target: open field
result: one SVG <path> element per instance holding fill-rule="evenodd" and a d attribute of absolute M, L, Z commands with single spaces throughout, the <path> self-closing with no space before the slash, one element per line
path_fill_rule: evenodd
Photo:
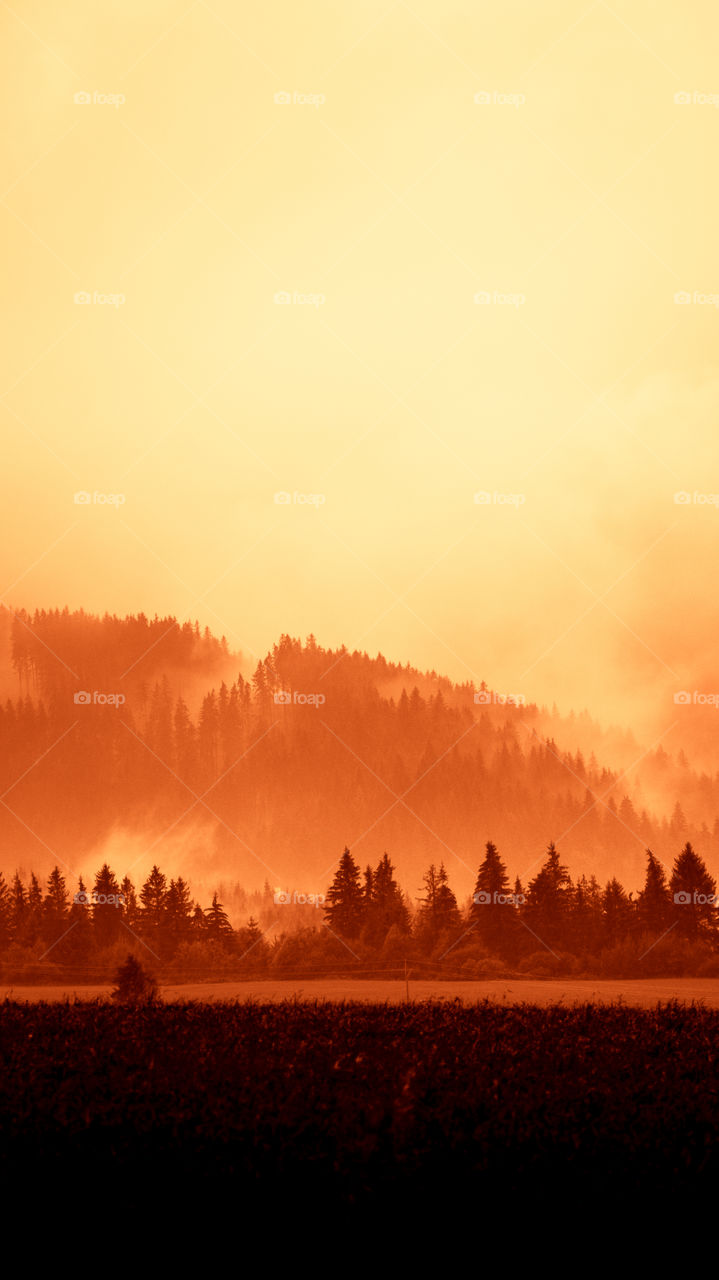
<path fill-rule="evenodd" d="M 649 1008 L 666 1001 L 701 1002 L 709 1008 L 719 1008 L 719 979 L 678 978 L 623 980 L 549 980 L 533 979 L 469 981 L 415 981 L 409 978 L 410 1001 L 434 999 L 470 1004 L 487 999 L 506 1004 L 533 1003 L 541 1006 L 590 1002 L 609 1003 L 620 1000 L 632 1007 Z M 185 1000 L 278 1002 L 288 1000 L 313 1001 L 354 1001 L 374 1003 L 404 1003 L 406 999 L 405 981 L 371 980 L 337 979 L 277 979 L 179 984 L 161 987 L 165 1001 Z M 8 998 L 14 1001 L 63 1001 L 67 999 L 93 1000 L 110 996 L 112 986 L 78 985 L 58 986 L 24 985 L 0 987 L 0 1000 Z"/>
<path fill-rule="evenodd" d="M 55 1205 L 82 1206 L 84 1213 L 147 1209 L 160 1193 L 171 1202 L 241 1212 L 248 1226 L 261 1211 L 286 1224 L 286 1214 L 298 1209 L 314 1215 L 359 1207 L 391 1212 L 443 1207 L 471 1213 L 520 1194 L 587 1205 L 595 1194 L 693 1193 L 714 1185 L 719 1175 L 719 1011 L 680 1004 L 645 1010 L 605 1004 L 535 1006 L 488 1003 L 475 1006 L 427 1001 L 410 1005 L 357 1003 L 175 1003 L 144 1007 L 6 1002 L 0 1006 L 0 1191 L 16 1197 L 39 1196 Z"/>

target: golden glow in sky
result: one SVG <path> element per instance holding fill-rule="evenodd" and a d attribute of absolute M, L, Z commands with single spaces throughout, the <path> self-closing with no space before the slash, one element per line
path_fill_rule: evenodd
<path fill-rule="evenodd" d="M 715 4 L 509 0 L 497 6 L 434 1 L 239 5 L 228 0 L 101 4 L 23 0 L 2 8 L 6 129 L 0 214 L 6 259 L 1 392 L 3 601 L 13 607 L 57 607 L 198 617 L 254 663 L 283 631 L 371 652 L 612 718 L 652 720 L 674 690 L 708 685 L 717 619 L 712 577 L 719 520 L 717 437 L 719 292 L 716 234 L 719 22 Z"/>

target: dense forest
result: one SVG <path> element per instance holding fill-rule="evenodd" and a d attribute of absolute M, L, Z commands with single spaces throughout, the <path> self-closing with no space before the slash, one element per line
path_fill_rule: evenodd
<path fill-rule="evenodd" d="M 680 974 L 719 976 L 719 919 L 715 880 L 689 842 L 677 855 L 669 873 L 648 849 L 643 887 L 635 899 L 614 877 L 602 887 L 594 875 L 574 882 L 553 843 L 528 884 L 512 883 L 496 846 L 488 841 L 469 902 L 459 903 L 444 865 L 430 865 L 414 899 L 401 889 L 388 854 L 362 871 L 347 848 L 325 893 L 307 894 L 265 886 L 261 893 L 241 894 L 244 907 L 257 911 L 234 928 L 216 892 L 205 910 L 193 899 L 189 884 L 181 877 L 169 880 L 156 864 L 138 891 L 128 875 L 119 881 L 107 863 L 99 869 L 90 888 L 80 879 L 71 900 L 61 868 L 53 868 L 44 891 L 34 872 L 26 885 L 17 872 L 9 884 L 0 874 L 0 979 L 5 982 L 109 981 L 124 956 L 132 955 L 166 982 L 216 978 L 325 976 L 330 974 L 396 976 L 408 968 L 425 976 L 473 978 L 505 974 L 633 977 Z"/>
<path fill-rule="evenodd" d="M 512 875 L 524 874 L 551 839 L 561 846 L 573 875 L 617 876 L 635 893 L 642 883 L 646 847 L 668 862 L 683 843 L 694 843 L 714 869 L 719 863 L 719 775 L 694 770 L 682 751 L 673 756 L 660 744 L 645 752 L 629 736 L 603 730 L 585 715 L 569 716 L 501 695 L 486 684 L 461 684 L 356 651 L 323 649 L 311 635 L 304 643 L 285 635 L 262 660 L 249 663 L 206 629 L 171 618 L 93 616 L 67 610 L 27 612 L 0 609 L 0 673 L 6 696 L 0 708 L 0 862 L 7 874 L 33 866 L 45 876 L 56 863 L 76 874 L 113 857 L 118 844 L 134 842 L 120 874 L 139 856 L 144 874 L 158 857 L 176 875 L 188 876 L 210 890 L 222 879 L 258 888 L 266 881 L 315 889 L 325 883 L 340 849 L 349 844 L 364 865 L 390 849 L 404 883 L 416 879 L 430 863 L 445 863 L 461 893 L 469 893 L 482 832 L 504 849 Z"/>

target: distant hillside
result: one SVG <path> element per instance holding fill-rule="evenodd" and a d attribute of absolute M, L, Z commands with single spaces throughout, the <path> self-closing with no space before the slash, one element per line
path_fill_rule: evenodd
<path fill-rule="evenodd" d="M 69 610 L 11 614 L 0 611 L 1 679 L 8 696 L 0 712 L 0 833 L 3 869 L 95 866 L 98 848 L 112 847 L 118 875 L 125 855 L 143 873 L 156 859 L 201 881 L 221 874 L 254 885 L 322 888 L 346 844 L 362 866 L 388 851 L 401 881 L 411 892 L 430 862 L 444 861 L 458 892 L 469 892 L 486 840 L 494 840 L 512 874 L 526 875 L 553 839 L 573 874 L 617 875 L 631 889 L 643 882 L 646 845 L 669 862 L 689 838 L 715 873 L 719 868 L 719 778 L 695 772 L 683 752 L 676 760 L 661 745 L 645 754 L 637 767 L 622 775 L 643 753 L 629 733 L 602 729 L 585 714 L 565 717 L 534 705 L 510 705 L 488 686 L 479 689 L 358 652 L 324 650 L 311 636 L 305 643 L 285 635 L 254 669 L 207 630 L 171 619 L 97 617 Z"/>

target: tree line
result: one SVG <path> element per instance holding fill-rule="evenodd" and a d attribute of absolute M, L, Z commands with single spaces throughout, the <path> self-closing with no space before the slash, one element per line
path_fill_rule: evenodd
<path fill-rule="evenodd" d="M 326 919 L 341 936 L 371 943 L 389 929 L 412 938 L 422 954 L 444 959 L 453 953 L 456 960 L 477 944 L 491 957 L 513 964 L 530 955 L 541 963 L 543 956 L 583 961 L 591 966 L 608 953 L 622 951 L 639 959 L 672 936 L 663 953 L 675 947 L 695 947 L 696 955 L 708 960 L 719 948 L 719 901 L 714 880 L 705 863 L 688 841 L 668 869 L 647 849 L 644 885 L 635 898 L 614 876 L 602 887 L 595 876 L 581 875 L 575 883 L 552 842 L 536 874 L 524 887 L 519 877 L 511 885 L 507 869 L 494 843 L 488 841 L 470 902 L 461 910 L 443 865 L 429 866 L 413 923 L 385 855 L 375 872 L 367 866 L 363 877 L 349 850 L 345 849 L 327 897 Z"/>
<path fill-rule="evenodd" d="M 129 949 L 167 979 L 336 972 L 394 972 L 402 964 L 419 965 L 442 976 L 475 977 L 503 973 L 649 976 L 659 973 L 688 973 L 719 977 L 719 916 L 715 881 L 702 858 L 687 841 L 669 869 L 648 849 L 643 887 L 635 898 L 614 876 L 602 887 L 594 875 L 572 879 L 553 842 L 525 887 L 518 878 L 512 883 L 495 843 L 487 842 L 470 901 L 459 903 L 443 864 L 429 866 L 414 899 L 402 890 L 388 854 L 362 870 L 347 847 L 325 894 L 291 894 L 265 887 L 256 914 L 234 928 L 216 891 L 205 909 L 193 899 L 188 882 L 180 876 L 169 880 L 156 864 L 137 891 L 129 876 L 119 880 L 105 862 L 88 888 L 81 877 L 72 897 L 60 868 L 54 867 L 44 889 L 33 872 L 26 884 L 17 872 L 9 883 L 0 873 L 0 971 L 5 981 L 106 978 Z"/>

